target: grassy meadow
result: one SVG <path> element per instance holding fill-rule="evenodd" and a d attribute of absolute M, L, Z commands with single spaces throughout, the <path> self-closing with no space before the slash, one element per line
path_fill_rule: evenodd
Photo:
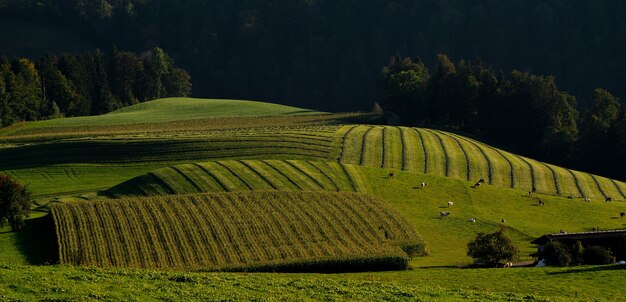
<path fill-rule="evenodd" d="M 491 232 L 504 227 L 521 252 L 519 259 L 526 262 L 537 249 L 529 241 L 547 233 L 626 228 L 626 222 L 618 214 L 626 210 L 625 183 L 536 161 L 452 133 L 431 129 L 372 125 L 378 118 L 370 114 L 327 114 L 284 106 L 243 101 L 164 99 L 138 105 L 101 116 L 22 123 L 0 130 L 0 173 L 8 173 L 30 187 L 37 204 L 23 232 L 15 233 L 0 228 L 0 300 L 165 300 L 249 300 L 256 299 L 297 300 L 573 301 L 620 301 L 625 298 L 620 289 L 626 278 L 619 266 L 591 266 L 560 268 L 464 269 L 472 261 L 466 254 L 466 244 L 480 232 Z M 272 240 L 306 240 L 288 232 L 301 222 L 315 230 L 325 230 L 334 224 L 347 231 L 331 236 L 326 244 L 342 246 L 345 253 L 352 241 L 363 254 L 376 255 L 366 246 L 382 240 L 376 209 L 389 209 L 391 218 L 405 222 L 427 245 L 430 255 L 411 259 L 408 270 L 400 271 L 328 274 L 234 273 L 189 272 L 218 253 L 210 253 L 200 245 L 232 249 L 230 254 L 258 258 L 258 264 L 268 265 L 273 251 L 295 248 L 296 244 L 269 244 L 259 253 L 248 252 Z M 208 193 L 224 196 L 274 196 L 267 199 L 250 197 L 251 201 L 204 208 L 193 200 L 207 200 L 207 195 L 172 195 Z M 81 260 L 62 263 L 91 266 L 43 265 L 58 254 L 55 243 Z M 326 204 L 339 194 L 360 194 L 340 192 L 367 192 L 371 197 L 352 197 L 340 202 L 330 214 Z M 200 231 L 199 225 L 229 227 L 221 241 Z M 227 262 L 223 255 L 221 262 L 205 262 L 204 269 L 241 268 L 242 261 Z M 58 238 L 50 228 L 50 208 L 57 209 L 55 220 L 66 230 Z M 270 206 L 268 200 L 283 200 L 299 195 L 292 208 Z M 325 249 L 301 246 L 301 255 L 322 255 Z M 280 237 L 256 230 L 285 230 Z M 469 187 L 482 177 L 486 183 L 476 189 Z M 158 212 L 168 218 L 168 224 L 158 223 Z M 260 217 L 272 217 L 269 224 L 258 224 Z M 159 235 L 169 239 L 153 248 Z M 377 208 L 363 207 L 370 199 L 375 201 Z M 178 261 L 156 261 L 177 255 Z M 326 250 L 335 257 L 342 248 Z M 452 212 L 448 217 L 440 218 L 440 211 Z M 537 194 L 527 194 L 535 186 Z M 614 202 L 603 202 L 609 196 Z"/>

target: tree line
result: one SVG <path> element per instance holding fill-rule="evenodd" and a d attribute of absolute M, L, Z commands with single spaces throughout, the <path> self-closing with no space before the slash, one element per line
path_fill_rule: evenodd
<path fill-rule="evenodd" d="M 78 54 L 45 55 L 33 61 L 27 58 L 18 58 L 10 60 L 5 57 L 0 57 L 0 126 L 7 126 L 18 121 L 30 121 L 68 116 L 98 115 L 141 102 L 163 97 L 178 96 L 187 96 L 191 94 L 191 78 L 185 70 L 175 67 L 173 60 L 159 47 L 139 54 L 115 49 L 107 53 L 97 51 L 92 53 Z"/>
<path fill-rule="evenodd" d="M 626 1 L 544 0 L 410 0 L 292 0 L 278 1 L 242 0 L 40 0 L 19 15 L 21 19 L 45 20 L 68 28 L 101 49 L 113 45 L 137 51 L 160 46 L 194 77 L 194 95 L 201 97 L 256 99 L 330 111 L 367 110 L 374 101 L 376 77 L 379 66 L 385 64 L 390 53 L 418 54 L 430 65 L 437 63 L 433 59 L 437 53 L 445 53 L 455 58 L 482 57 L 498 70 L 523 70 L 538 74 L 552 74 L 559 80 L 559 85 L 583 102 L 589 99 L 594 87 L 605 87 L 619 96 L 626 97 L 624 81 L 626 42 Z"/>
<path fill-rule="evenodd" d="M 514 70 L 507 74 L 496 72 L 480 60 L 452 62 L 447 55 L 439 54 L 435 65 L 430 69 L 418 58 L 392 57 L 389 64 L 382 69 L 379 76 L 380 105 L 385 110 L 396 113 L 405 125 L 425 125 L 450 129 L 469 134 L 508 150 L 553 163 L 599 174 L 624 179 L 626 168 L 626 107 L 621 100 L 606 90 L 598 88 L 593 91 L 589 106 L 578 106 L 577 98 L 558 88 L 554 77 L 533 74 Z"/>

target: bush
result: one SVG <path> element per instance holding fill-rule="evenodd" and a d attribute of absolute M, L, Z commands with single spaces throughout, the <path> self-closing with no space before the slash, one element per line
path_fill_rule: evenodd
<path fill-rule="evenodd" d="M 481 262 L 491 266 L 495 266 L 499 263 L 504 260 L 510 261 L 517 258 L 518 253 L 518 249 L 513 245 L 511 240 L 504 235 L 504 229 L 490 234 L 479 233 L 476 238 L 476 239 L 468 243 L 468 250 L 467 255 L 475 259 L 475 262 Z"/>
<path fill-rule="evenodd" d="M 27 188 L 21 185 L 8 175 L 0 175 L 0 227 L 8 223 L 14 231 L 18 231 L 24 226 L 24 218 L 28 216 L 31 207 L 32 201 L 30 193 Z"/>
<path fill-rule="evenodd" d="M 559 242 L 549 242 L 545 244 L 540 256 L 545 260 L 547 265 L 554 266 L 569 266 L 572 261 L 572 257 L 565 247 Z"/>
<path fill-rule="evenodd" d="M 582 264 L 584 260 L 583 261 L 584 248 L 581 242 L 577 240 L 571 250 L 571 265 L 578 265 Z"/>
<path fill-rule="evenodd" d="M 602 247 L 598 246 L 593 246 L 586 249 L 583 254 L 584 264 L 597 265 L 610 264 L 614 262 L 613 254 L 608 250 Z"/>
<path fill-rule="evenodd" d="M 422 256 L 427 256 L 429 253 L 425 243 L 424 242 L 420 242 L 418 243 L 409 243 L 403 244 L 402 243 L 401 248 L 411 259 L 415 257 Z"/>

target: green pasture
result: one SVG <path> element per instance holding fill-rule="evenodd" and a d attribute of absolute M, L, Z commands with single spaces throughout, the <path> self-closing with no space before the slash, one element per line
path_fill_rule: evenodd
<path fill-rule="evenodd" d="M 465 255 L 467 242 L 479 232 L 491 232 L 504 227 L 521 252 L 521 260 L 531 260 L 530 254 L 537 250 L 529 241 L 547 233 L 626 228 L 626 223 L 618 214 L 626 209 L 626 184 L 584 172 L 574 171 L 513 154 L 456 134 L 432 129 L 365 125 L 376 116 L 357 114 L 331 115 L 277 105 L 252 102 L 170 99 L 146 103 L 98 117 L 72 118 L 19 124 L 0 130 L 0 172 L 13 175 L 33 191 L 37 205 L 23 232 L 15 233 L 0 229 L 0 300 L 66 299 L 155 300 L 159 297 L 192 300 L 214 297 L 237 300 L 273 297 L 282 300 L 306 300 L 311 297 L 333 300 L 447 300 L 566 301 L 625 300 L 620 288 L 625 282 L 624 271 L 613 266 L 565 268 L 460 269 L 472 261 Z M 119 184 L 145 186 L 154 191 L 132 192 L 127 185 L 124 194 L 155 195 L 189 192 L 253 190 L 340 191 L 366 191 L 384 200 L 410 223 L 427 243 L 431 255 L 412 259 L 410 271 L 328 275 L 306 274 L 236 274 L 192 273 L 167 271 L 86 269 L 62 266 L 41 266 L 46 255 L 46 240 L 52 237 L 41 227 L 50 204 L 107 198 L 97 193 Z M 475 189 L 469 188 L 481 177 L 486 183 Z M 441 211 L 451 211 L 451 216 L 440 218 Z M 605 197 L 610 197 L 616 202 L 604 203 Z M 532 196 L 527 193 L 534 187 L 538 190 Z M 538 198 L 546 203 L 538 206 Z M 449 209 L 447 201 L 455 202 Z"/>
<path fill-rule="evenodd" d="M 208 118 L 231 117 L 259 117 L 305 115 L 317 115 L 326 113 L 289 106 L 252 101 L 208 99 L 184 98 L 164 98 L 134 105 L 99 116 L 74 117 L 24 123 L 17 124 L 0 130 L 0 135 L 35 132 L 45 129 L 126 125 L 149 123 L 160 123 Z"/>
<path fill-rule="evenodd" d="M 7 301 L 16 300 L 80 301 L 150 301 L 173 300 L 196 301 L 321 301 L 541 301 L 621 301 L 624 297 L 621 287 L 624 271 L 613 267 L 560 268 L 495 270 L 491 269 L 431 269 L 386 273 L 334 274 L 286 274 L 264 273 L 243 274 L 235 273 L 202 273 L 148 270 L 83 268 L 67 266 L 37 266 L 3 265 L 0 269 L 0 299 Z M 552 282 L 557 277 L 561 282 Z"/>
<path fill-rule="evenodd" d="M 608 197 L 614 200 L 626 200 L 626 183 L 621 182 L 583 172 L 568 169 L 522 157 L 455 134 L 432 129 L 362 125 L 348 125 L 337 131 L 337 135 L 342 137 L 342 148 L 338 162 L 372 167 L 391 168 L 412 172 L 446 177 L 473 182 L 484 179 L 486 183 L 529 192 L 534 187 L 538 193 L 575 198 L 587 198 L 597 201 L 603 201 Z"/>

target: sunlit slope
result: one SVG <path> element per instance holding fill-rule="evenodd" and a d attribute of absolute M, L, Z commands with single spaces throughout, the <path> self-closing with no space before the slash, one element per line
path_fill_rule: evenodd
<path fill-rule="evenodd" d="M 148 123 L 160 123 L 198 119 L 225 117 L 257 117 L 323 114 L 324 113 L 306 109 L 276 104 L 254 101 L 184 98 L 164 98 L 134 105 L 112 112 L 103 115 L 95 116 L 64 118 L 42 121 L 22 123 L 0 130 L 0 135 L 15 135 L 49 131 L 51 129 L 69 127 L 84 127 L 130 125 Z"/>
<path fill-rule="evenodd" d="M 604 201 L 608 197 L 614 200 L 626 200 L 626 184 L 621 182 L 583 172 L 576 171 L 544 163 L 500 150 L 468 138 L 443 131 L 421 128 L 360 125 L 344 126 L 337 134 L 342 136 L 342 147 L 338 162 L 373 167 L 393 168 L 413 172 L 444 176 L 474 182 L 483 179 L 489 184 L 529 191 L 533 188 L 540 193 L 581 198 L 587 198 Z"/>
<path fill-rule="evenodd" d="M 15 169 L 64 164 L 127 164 L 167 162 L 192 162 L 217 159 L 262 158 L 300 158 L 330 160 L 336 158 L 338 150 L 337 141 L 335 137 L 336 127 L 307 127 L 305 128 L 269 128 L 260 130 L 238 131 L 219 131 L 202 135 L 178 136 L 173 135 L 157 136 L 98 138 L 77 139 L 25 145 L 11 148 L 0 148 L 0 170 Z"/>
<path fill-rule="evenodd" d="M 212 192 L 223 192 L 269 190 L 329 191 L 347 191 L 362 192 L 366 191 L 365 181 L 356 166 L 340 164 L 329 162 L 294 160 L 229 160 L 179 165 L 156 170 L 122 183 L 104 192 L 108 195 L 114 197 L 137 196 L 150 196 L 184 194 Z"/>
<path fill-rule="evenodd" d="M 400 247 L 409 244 L 418 244 L 420 240 L 412 226 L 379 200 L 368 195 L 353 193 L 271 192 L 228 193 L 128 199 L 109 201 L 61 204 L 51 208 L 58 239 L 59 263 L 103 267 L 173 268 L 197 270 L 287 270 L 304 271 L 327 270 L 331 271 L 401 269 L 406 267 L 409 258 Z"/>

